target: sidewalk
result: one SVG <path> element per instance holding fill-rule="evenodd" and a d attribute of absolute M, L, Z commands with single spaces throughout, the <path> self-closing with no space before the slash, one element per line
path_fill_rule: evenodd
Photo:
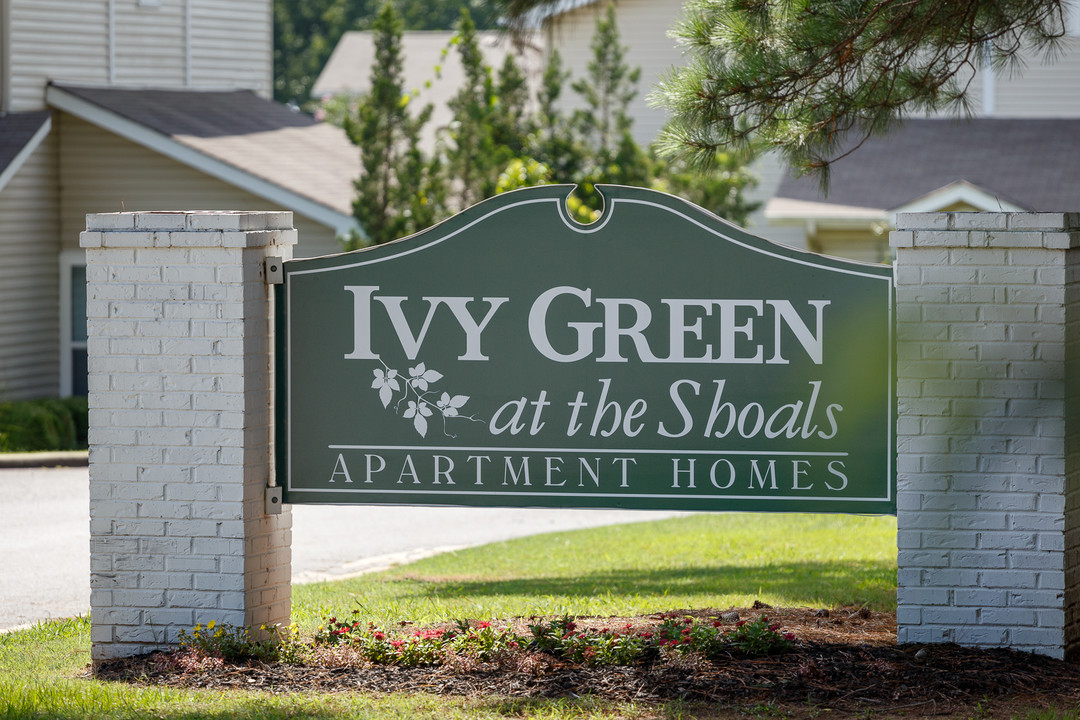
<path fill-rule="evenodd" d="M 19 468 L 77 467 L 86 467 L 88 463 L 88 451 L 75 451 L 40 452 L 26 453 L 0 453 L 0 469 Z"/>

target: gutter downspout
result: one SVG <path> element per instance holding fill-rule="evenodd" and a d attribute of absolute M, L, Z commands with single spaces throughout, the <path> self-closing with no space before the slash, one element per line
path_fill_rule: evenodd
<path fill-rule="evenodd" d="M 11 68 L 11 13 L 10 0 L 0 0 L 0 115 L 9 112 L 11 108 L 11 81 L 12 77 Z"/>
<path fill-rule="evenodd" d="M 111 86 L 116 84 L 116 51 L 115 47 L 116 33 L 115 10 L 115 0 L 108 0 L 107 5 L 107 50 L 108 84 Z"/>

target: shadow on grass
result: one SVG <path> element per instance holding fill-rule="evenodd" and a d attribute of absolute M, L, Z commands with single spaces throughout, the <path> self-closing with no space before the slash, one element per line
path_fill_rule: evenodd
<path fill-rule="evenodd" d="M 658 570 L 627 569 L 590 572 L 584 568 L 579 575 L 529 577 L 494 580 L 435 578 L 409 574 L 402 577 L 422 584 L 415 596 L 438 596 L 442 600 L 483 596 L 590 597 L 598 595 L 748 595 L 765 594 L 782 597 L 797 605 L 824 603 L 833 605 L 869 603 L 882 610 L 895 606 L 896 565 L 886 561 L 861 561 L 844 563 L 834 562 L 799 562 L 746 567 L 718 565 Z"/>

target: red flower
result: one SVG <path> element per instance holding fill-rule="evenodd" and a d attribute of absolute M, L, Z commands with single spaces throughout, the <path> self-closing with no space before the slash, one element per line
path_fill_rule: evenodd
<path fill-rule="evenodd" d="M 795 636 L 793 632 L 788 632 L 783 634 L 784 639 L 785 639 L 789 641 L 793 641 L 795 640 Z"/>
<path fill-rule="evenodd" d="M 653 637 L 653 633 L 647 631 L 643 633 L 640 636 L 646 639 L 650 639 Z"/>
<path fill-rule="evenodd" d="M 688 617 L 684 619 L 684 623 L 688 625 L 693 624 L 694 621 L 692 617 Z"/>
<path fill-rule="evenodd" d="M 385 639 L 385 637 L 384 633 L 380 632 L 375 632 L 372 637 L 376 640 L 381 641 Z"/>
<path fill-rule="evenodd" d="M 685 628 L 682 630 L 682 634 L 684 635 L 688 635 L 691 633 L 691 629 L 689 628 Z"/>
<path fill-rule="evenodd" d="M 478 627 L 482 629 L 491 627 L 491 623 L 486 621 L 483 621 L 478 623 Z"/>
<path fill-rule="evenodd" d="M 773 632 L 775 632 L 780 629 L 780 625 L 779 623 L 775 623 L 771 625 L 770 625 L 768 629 Z"/>
<path fill-rule="evenodd" d="M 713 623 L 713 627 L 717 628 L 721 627 L 722 623 L 720 620 L 715 620 Z"/>
<path fill-rule="evenodd" d="M 746 622 L 745 620 L 741 620 L 736 623 L 736 627 L 738 628 L 743 626 L 747 623 Z"/>

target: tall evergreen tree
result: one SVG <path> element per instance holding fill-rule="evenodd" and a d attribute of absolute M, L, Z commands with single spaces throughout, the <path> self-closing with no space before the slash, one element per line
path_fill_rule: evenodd
<path fill-rule="evenodd" d="M 618 150 L 619 144 L 630 130 L 632 123 L 628 110 L 629 103 L 636 97 L 641 68 L 631 69 L 625 60 L 626 47 L 622 45 L 617 26 L 614 5 L 609 3 L 604 16 L 598 19 L 591 43 L 592 58 L 587 65 L 587 75 L 573 83 L 572 88 L 584 100 L 585 108 L 574 113 L 575 124 L 586 142 L 594 143 L 597 156 L 610 159 Z"/>
<path fill-rule="evenodd" d="M 542 162 L 554 176 L 560 178 L 562 182 L 570 182 L 579 174 L 584 148 L 579 147 L 576 136 L 566 116 L 561 110 L 559 105 L 564 86 L 571 73 L 564 69 L 560 53 L 554 47 L 548 54 L 537 93 L 537 104 L 535 122 L 528 149 L 532 157 Z"/>
<path fill-rule="evenodd" d="M 475 26 L 468 11 L 463 8 L 455 41 L 464 73 L 464 84 L 448 103 L 454 117 L 444 141 L 445 169 L 448 175 L 449 192 L 457 199 L 451 203 L 453 211 L 460 211 L 493 194 L 499 171 L 508 158 L 501 152 L 495 137 L 497 95 L 491 69 L 486 63 L 479 45 Z"/>
<path fill-rule="evenodd" d="M 356 181 L 357 197 L 354 203 L 354 214 L 373 244 L 384 243 L 422 229 L 438 210 L 424 207 L 423 198 L 433 199 L 439 193 L 427 187 L 432 180 L 418 144 L 420 130 L 430 117 L 432 109 L 429 105 L 411 118 L 408 108 L 409 95 L 404 91 L 402 45 L 403 24 L 392 4 L 386 2 L 373 23 L 375 58 L 371 73 L 371 89 L 359 102 L 356 117 L 346 119 L 345 129 L 352 141 L 360 148 L 362 167 L 361 177 Z"/>

